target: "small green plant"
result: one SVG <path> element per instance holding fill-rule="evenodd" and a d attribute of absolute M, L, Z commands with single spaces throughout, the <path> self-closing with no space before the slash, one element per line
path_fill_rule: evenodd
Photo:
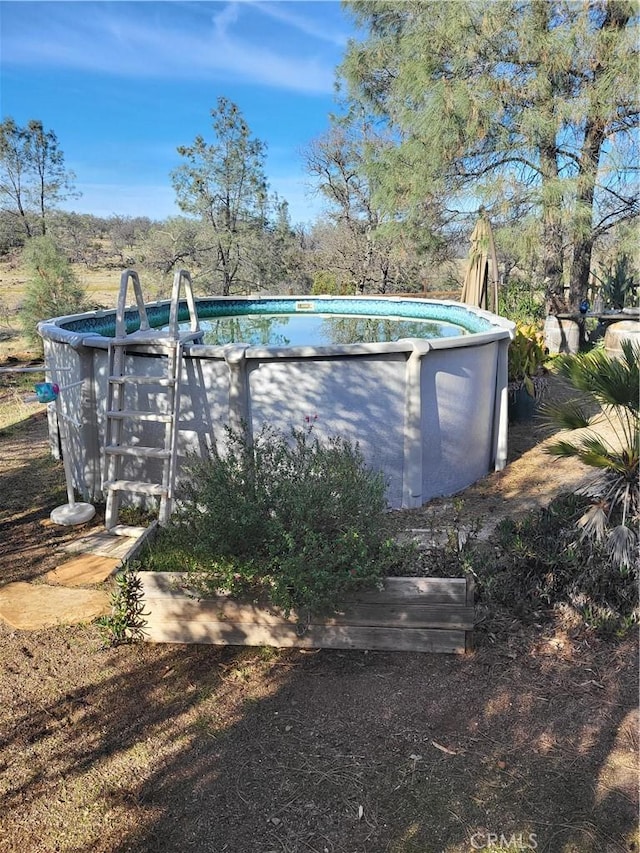
<path fill-rule="evenodd" d="M 574 441 L 562 438 L 550 445 L 547 452 L 555 456 L 575 458 L 600 472 L 586 490 L 593 500 L 588 510 L 578 521 L 584 537 L 599 541 L 606 541 L 612 561 L 623 571 L 629 571 L 636 557 L 637 543 L 637 526 L 640 520 L 640 346 L 624 340 L 622 358 L 613 358 L 600 349 L 572 356 L 560 356 L 554 366 L 584 398 L 545 407 L 544 413 L 554 425 L 570 431 L 583 430 Z M 603 418 L 600 422 L 606 427 L 610 437 L 589 417 L 587 403 L 595 403 L 601 408 Z"/>
<path fill-rule="evenodd" d="M 144 638 L 146 625 L 143 595 L 141 580 L 135 566 L 127 565 L 123 571 L 117 574 L 115 580 L 116 588 L 112 594 L 111 603 L 112 607 L 111 614 L 100 618 L 98 622 L 107 644 L 114 646 L 140 641 Z"/>
<path fill-rule="evenodd" d="M 509 391 L 514 392 L 523 387 L 531 397 L 539 397 L 544 389 L 548 354 L 545 348 L 543 336 L 534 324 L 517 324 L 514 338 L 509 347 L 508 364 L 508 371 Z"/>
<path fill-rule="evenodd" d="M 318 441 L 311 426 L 305 429 L 293 429 L 288 437 L 266 426 L 251 443 L 243 432 L 227 431 L 227 444 L 224 454 L 215 449 L 207 459 L 190 459 L 188 478 L 179 491 L 179 504 L 171 524 L 162 531 L 145 561 L 147 568 L 164 571 L 193 571 L 206 590 L 227 592 L 240 597 L 263 598 L 286 611 L 319 612 L 337 609 L 348 592 L 376 585 L 384 574 L 386 560 L 390 559 L 394 546 L 384 537 L 385 487 L 383 476 L 367 467 L 359 448 L 340 438 Z"/>

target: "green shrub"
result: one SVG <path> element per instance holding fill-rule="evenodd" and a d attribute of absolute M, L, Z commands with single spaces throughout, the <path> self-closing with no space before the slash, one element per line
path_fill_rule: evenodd
<path fill-rule="evenodd" d="M 30 239 L 25 248 L 24 257 L 29 269 L 29 276 L 25 290 L 25 298 L 21 307 L 21 320 L 25 335 L 30 343 L 41 348 L 42 343 L 37 331 L 37 325 L 40 321 L 62 315 L 75 313 L 85 310 L 85 291 L 79 283 L 67 258 L 48 235 Z"/>
<path fill-rule="evenodd" d="M 523 386 L 531 397 L 540 397 L 545 387 L 546 363 L 548 359 L 548 355 L 541 332 L 532 324 L 525 324 L 517 323 L 514 338 L 509 346 L 508 357 L 508 375 L 509 389 L 512 393 Z"/>
<path fill-rule="evenodd" d="M 590 502 L 586 496 L 564 495 L 554 500 L 548 508 L 530 513 L 520 519 L 506 519 L 500 523 L 490 541 L 478 541 L 473 534 L 461 548 L 454 530 L 447 546 L 414 553 L 412 566 L 402 564 L 395 573 L 444 577 L 463 577 L 470 573 L 475 579 L 480 614 L 486 614 L 480 623 L 491 632 L 503 624 L 511 625 L 513 617 L 526 621 L 542 622 L 559 612 L 569 613 L 586 627 L 602 634 L 622 633 L 639 622 L 637 569 L 620 569 L 611 558 L 604 543 L 581 537 L 575 527 Z"/>
<path fill-rule="evenodd" d="M 545 305 L 543 293 L 535 291 L 530 283 L 517 278 L 510 278 L 506 284 L 499 288 L 499 300 L 498 313 L 516 322 L 526 324 L 537 324 L 544 320 L 545 314 Z"/>
<path fill-rule="evenodd" d="M 311 291 L 311 295 L 345 295 L 349 290 L 343 282 L 339 282 L 335 273 L 324 270 L 320 270 L 314 276 Z"/>
<path fill-rule="evenodd" d="M 264 598 L 288 612 L 292 609 L 319 612 L 336 609 L 349 592 L 378 584 L 394 547 L 384 538 L 385 484 L 382 475 L 367 468 L 359 448 L 338 437 L 322 444 L 309 429 L 292 429 L 290 437 L 265 427 L 251 445 L 242 433 L 227 430 L 228 440 L 224 454 L 214 450 L 206 460 L 191 458 L 186 479 L 179 490 L 178 511 L 155 543 L 146 565 L 154 570 L 192 570 L 208 591 L 225 591 L 241 597 Z"/>

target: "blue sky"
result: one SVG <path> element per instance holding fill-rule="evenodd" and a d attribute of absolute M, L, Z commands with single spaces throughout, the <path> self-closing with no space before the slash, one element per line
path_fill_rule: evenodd
<path fill-rule="evenodd" d="M 169 172 L 181 163 L 175 147 L 190 144 L 198 133 L 212 141 L 210 112 L 221 94 L 238 104 L 254 136 L 267 144 L 267 175 L 271 188 L 289 202 L 292 222 L 312 222 L 321 210 L 321 201 L 311 193 L 300 150 L 328 127 L 328 114 L 337 109 L 334 94 L 335 67 L 341 62 L 348 38 L 355 34 L 353 22 L 338 2 L 294 2 L 180 0 L 176 2 L 27 2 L 0 2 L 0 103 L 3 118 L 10 116 L 21 126 L 34 117 L 56 133 L 67 167 L 76 172 L 75 186 L 83 195 L 65 205 L 68 209 L 100 215 L 145 215 L 159 219 L 178 213 Z"/>

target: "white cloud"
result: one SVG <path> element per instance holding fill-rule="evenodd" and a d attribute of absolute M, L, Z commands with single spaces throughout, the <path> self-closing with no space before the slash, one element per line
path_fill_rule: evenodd
<path fill-rule="evenodd" d="M 231 2 L 224 5 L 223 10 L 213 16 L 213 20 L 217 35 L 226 35 L 228 29 L 233 25 L 237 23 L 239 16 L 239 9 L 238 4 L 234 2 Z"/>
<path fill-rule="evenodd" d="M 193 15 L 192 4 L 161 4 L 151 3 L 119 4 L 49 4 L 9 4 L 9 14 L 5 14 L 2 37 L 3 64 L 63 67 L 140 77 L 177 77 L 185 79 L 229 78 L 298 92 L 328 94 L 333 90 L 334 71 L 332 62 L 310 56 L 304 45 L 287 43 L 269 44 L 249 38 L 247 28 L 242 26 L 242 18 L 253 11 L 250 4 L 212 4 L 221 8 L 203 26 L 203 14 Z"/>
<path fill-rule="evenodd" d="M 246 0 L 247 3 L 266 15 L 290 26 L 305 34 L 342 48 L 346 47 L 348 36 L 343 32 L 339 32 L 327 24 L 326 18 L 317 21 L 307 16 L 298 15 L 290 11 L 289 6 L 285 3 L 262 2 L 262 0 Z"/>

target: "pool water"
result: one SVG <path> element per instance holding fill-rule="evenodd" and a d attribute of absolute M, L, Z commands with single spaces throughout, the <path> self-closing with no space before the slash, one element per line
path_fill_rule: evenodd
<path fill-rule="evenodd" d="M 225 316 L 200 320 L 200 326 L 204 333 L 203 344 L 208 345 L 223 345 L 231 343 L 242 343 L 252 346 L 320 346 L 393 342 L 407 338 L 431 338 L 454 337 L 467 334 L 466 330 L 456 325 L 438 321 L 394 317 L 344 316 L 299 313 L 295 314 L 265 314 Z"/>

